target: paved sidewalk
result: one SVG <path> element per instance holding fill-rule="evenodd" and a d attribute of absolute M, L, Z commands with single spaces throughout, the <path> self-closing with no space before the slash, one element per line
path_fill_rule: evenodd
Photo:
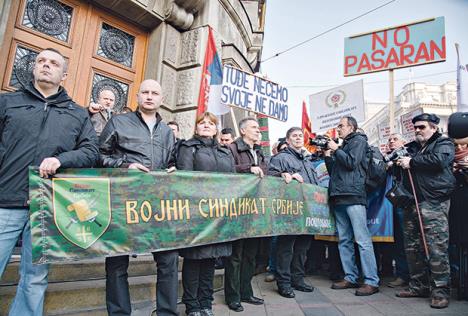
<path fill-rule="evenodd" d="M 295 290 L 296 299 L 284 298 L 277 294 L 275 282 L 269 283 L 264 282 L 264 273 L 255 277 L 253 281 L 255 295 L 265 300 L 265 305 L 256 306 L 243 303 L 244 312 L 238 313 L 229 310 L 224 303 L 224 294 L 222 290 L 215 293 L 215 298 L 213 309 L 216 316 L 226 315 L 233 316 L 333 316 L 343 315 L 370 316 L 382 315 L 411 316 L 432 315 L 457 316 L 468 315 L 468 301 L 459 301 L 452 299 L 448 308 L 440 310 L 430 308 L 429 299 L 419 298 L 403 299 L 395 297 L 395 290 L 382 285 L 380 293 L 367 297 L 356 297 L 353 289 L 341 290 L 334 290 L 330 289 L 331 282 L 324 276 L 307 277 L 307 282 L 317 287 L 313 293 L 303 293 Z M 149 316 L 148 310 L 135 311 L 134 315 Z M 183 303 L 178 308 L 181 316 L 185 315 Z"/>

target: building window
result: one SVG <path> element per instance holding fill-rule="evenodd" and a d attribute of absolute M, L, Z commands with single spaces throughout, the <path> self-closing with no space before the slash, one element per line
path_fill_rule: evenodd
<path fill-rule="evenodd" d="M 10 79 L 9 85 L 18 89 L 28 84 L 34 78 L 32 73 L 36 57 L 38 52 L 32 50 L 18 45 L 16 48 L 13 70 Z"/>
<path fill-rule="evenodd" d="M 129 85 L 120 81 L 98 74 L 94 74 L 91 99 L 95 102 L 97 102 L 99 95 L 102 90 L 110 90 L 114 93 L 115 97 L 115 101 L 114 110 L 118 112 L 127 105 L 127 101 Z"/>
<path fill-rule="evenodd" d="M 123 65 L 130 68 L 132 67 L 133 54 L 134 48 L 135 37 L 121 30 L 111 26 L 103 22 L 102 26 L 97 55 L 101 56 Z"/>
<path fill-rule="evenodd" d="M 69 34 L 73 12 L 73 8 L 54 0 L 28 0 L 23 18 L 22 25 L 57 39 L 64 42 L 68 41 Z"/>

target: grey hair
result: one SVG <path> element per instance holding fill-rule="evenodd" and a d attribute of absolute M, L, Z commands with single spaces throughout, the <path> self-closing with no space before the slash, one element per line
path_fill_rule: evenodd
<path fill-rule="evenodd" d="M 257 119 L 253 117 L 248 117 L 244 118 L 240 121 L 238 125 L 239 127 L 239 129 L 241 129 L 245 128 L 248 121 L 253 121 L 257 123 L 258 123 Z"/>
<path fill-rule="evenodd" d="M 389 139 L 390 137 L 396 135 L 394 136 L 398 137 L 398 139 L 403 139 L 403 137 L 400 133 L 396 132 L 392 133 L 389 135 Z"/>

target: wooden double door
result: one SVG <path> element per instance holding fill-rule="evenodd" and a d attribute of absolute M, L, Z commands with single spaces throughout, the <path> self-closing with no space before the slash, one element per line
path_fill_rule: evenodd
<path fill-rule="evenodd" d="M 70 96 L 78 103 L 85 106 L 96 100 L 100 91 L 105 88 L 113 90 L 116 96 L 116 109 L 118 110 L 125 106 L 135 107 L 136 90 L 143 77 L 147 46 L 147 33 L 141 29 L 85 2 L 76 0 L 13 0 L 6 32 L 0 53 L 1 60 L 6 62 L 0 63 L 0 79 L 2 91 L 13 91 L 32 78 L 32 69 L 37 52 L 45 48 L 53 48 L 59 50 L 68 60 L 68 76 L 64 85 Z"/>

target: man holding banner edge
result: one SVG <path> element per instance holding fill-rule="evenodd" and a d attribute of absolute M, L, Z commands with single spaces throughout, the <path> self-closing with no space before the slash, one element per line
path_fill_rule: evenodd
<path fill-rule="evenodd" d="M 103 167 L 138 169 L 145 172 L 152 170 L 175 167 L 175 138 L 171 129 L 165 124 L 157 111 L 162 103 L 162 89 L 157 81 L 149 79 L 142 82 L 137 95 L 138 103 L 138 111 L 112 117 L 100 136 L 100 149 Z M 157 265 L 157 288 L 156 292 L 157 304 L 157 315 L 177 315 L 178 265 L 178 250 L 152 253 Z M 106 257 L 106 304 L 109 315 L 131 315 L 131 306 L 127 271 L 129 263 L 129 255 Z"/>
<path fill-rule="evenodd" d="M 294 298 L 295 294 L 292 288 L 304 292 L 312 292 L 315 287 L 306 284 L 304 280 L 306 255 L 311 243 L 312 237 L 307 235 L 283 235 L 278 236 L 276 253 L 276 277 L 279 295 L 288 298 Z M 281 176 L 287 184 L 296 179 L 299 183 L 306 183 L 318 185 L 318 179 L 310 157 L 303 148 L 304 140 L 304 136 L 301 128 L 297 127 L 291 127 L 286 134 L 286 139 L 288 147 L 273 157 L 270 162 L 268 174 L 274 176 Z"/>

